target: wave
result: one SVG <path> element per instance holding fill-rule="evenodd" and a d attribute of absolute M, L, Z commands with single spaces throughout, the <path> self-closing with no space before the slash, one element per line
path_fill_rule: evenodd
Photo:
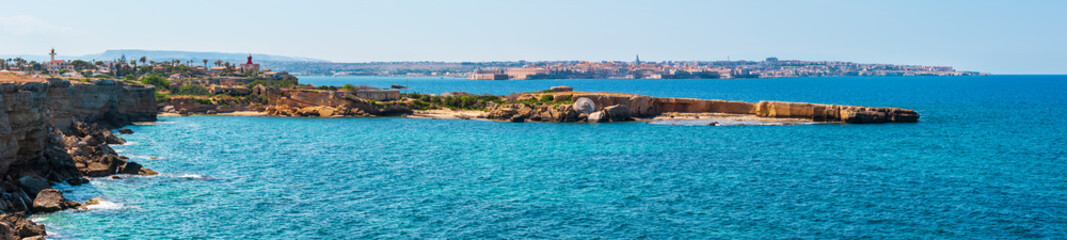
<path fill-rule="evenodd" d="M 159 160 L 166 159 L 163 157 L 152 156 L 140 155 L 125 154 L 121 155 L 124 156 L 128 157 L 132 159 L 151 160 Z"/>
<path fill-rule="evenodd" d="M 196 174 L 185 174 L 180 176 L 181 178 L 194 179 L 198 179 L 205 180 L 212 179 L 212 178 L 207 176 Z"/>
<path fill-rule="evenodd" d="M 96 204 L 87 206 L 86 209 L 89 210 L 94 210 L 98 209 L 105 210 L 122 209 L 125 205 L 120 203 L 117 203 L 105 200 L 101 200 Z"/>

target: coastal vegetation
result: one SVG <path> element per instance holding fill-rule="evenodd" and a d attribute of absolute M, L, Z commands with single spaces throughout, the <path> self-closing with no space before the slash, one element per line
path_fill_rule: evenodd
<path fill-rule="evenodd" d="M 211 95 L 211 93 L 206 87 L 199 85 L 187 85 L 180 87 L 180 88 L 177 94 L 182 95 L 204 96 Z"/>

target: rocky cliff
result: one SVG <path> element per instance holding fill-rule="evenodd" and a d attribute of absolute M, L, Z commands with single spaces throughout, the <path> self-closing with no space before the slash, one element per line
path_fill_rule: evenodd
<path fill-rule="evenodd" d="M 107 145 L 122 143 L 121 139 L 111 134 L 109 129 L 129 124 L 136 121 L 156 121 L 156 109 L 153 88 L 107 80 L 98 80 L 91 83 L 71 82 L 63 80 L 53 79 L 49 80 L 10 82 L 0 82 L 0 186 L 4 190 L 0 197 L 0 211 L 8 213 L 22 211 L 32 212 L 38 193 L 50 187 L 52 182 L 66 182 L 77 184 L 87 182 L 83 176 L 97 177 L 118 173 L 151 174 L 151 171 L 118 155 Z"/>

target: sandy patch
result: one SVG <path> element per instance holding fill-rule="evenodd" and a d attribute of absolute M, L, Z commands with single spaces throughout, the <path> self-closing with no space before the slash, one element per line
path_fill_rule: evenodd
<path fill-rule="evenodd" d="M 436 109 L 432 110 L 418 110 L 411 114 L 404 117 L 411 118 L 418 118 L 441 119 L 483 119 L 486 112 L 482 111 L 472 110 L 463 110 L 441 109 Z"/>

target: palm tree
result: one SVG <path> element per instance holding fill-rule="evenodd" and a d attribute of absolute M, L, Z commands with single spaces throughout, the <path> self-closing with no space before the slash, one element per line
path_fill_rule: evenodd
<path fill-rule="evenodd" d="M 222 63 L 224 63 L 220 60 L 216 60 L 214 63 L 215 66 L 218 67 L 222 66 Z"/>
<path fill-rule="evenodd" d="M 203 65 L 204 63 L 204 68 L 207 69 L 208 60 L 206 59 L 202 59 Z"/>
<path fill-rule="evenodd" d="M 141 63 L 143 65 L 144 65 L 147 59 L 145 56 L 143 56 L 139 59 Z"/>

